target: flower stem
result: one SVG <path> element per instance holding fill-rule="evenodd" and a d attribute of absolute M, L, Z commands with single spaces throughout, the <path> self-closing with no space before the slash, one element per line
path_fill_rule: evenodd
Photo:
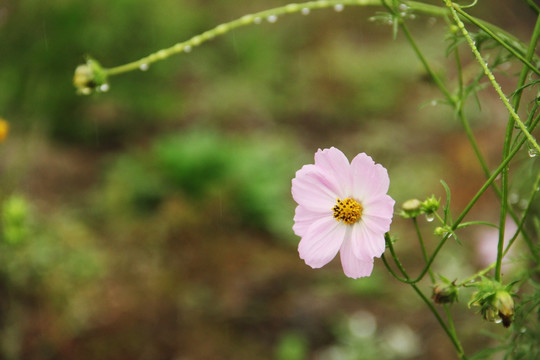
<path fill-rule="evenodd" d="M 533 147 L 537 149 L 540 153 L 540 147 L 518 115 L 503 92 L 501 88 L 487 64 L 478 50 L 474 42 L 464 24 L 459 17 L 456 9 L 459 9 L 459 6 L 455 4 L 450 0 L 444 0 L 451 13 L 452 17 L 461 31 L 473 53 L 473 54 L 482 68 L 485 74 L 488 78 L 512 118 L 516 123 Z M 463 12 L 460 8 L 460 12 Z"/>
<path fill-rule="evenodd" d="M 423 256 L 426 263 L 428 262 L 428 257 L 426 249 L 421 232 L 418 223 L 416 216 L 412 218 L 413 221 L 417 236 L 418 237 Z M 435 284 L 435 278 L 432 270 L 431 267 L 428 271 L 432 284 Z"/>
<path fill-rule="evenodd" d="M 410 284 L 414 290 L 421 298 L 428 307 L 450 339 L 452 343 L 456 349 L 459 357 L 462 359 L 466 360 L 467 358 L 465 354 L 461 344 L 456 334 L 452 329 L 448 327 L 435 308 L 433 304 L 424 294 L 418 287 L 416 284 Z"/>
<path fill-rule="evenodd" d="M 459 225 L 481 196 L 490 186 L 517 153 L 526 140 L 524 137 L 503 161 L 474 196 L 452 225 L 451 230 L 456 230 Z M 426 266 L 418 276 L 418 277 L 410 281 L 416 283 L 422 279 L 428 271 L 436 256 L 450 236 L 451 232 L 445 235 L 437 246 L 427 263 Z"/>

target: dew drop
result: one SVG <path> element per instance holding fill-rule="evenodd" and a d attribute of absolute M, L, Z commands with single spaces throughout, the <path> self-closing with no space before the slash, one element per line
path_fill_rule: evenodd
<path fill-rule="evenodd" d="M 534 148 L 530 148 L 529 147 L 528 152 L 529 157 L 533 158 L 537 156 L 538 154 L 537 150 Z"/>
<path fill-rule="evenodd" d="M 334 4 L 334 9 L 336 12 L 340 12 L 344 10 L 344 5 L 342 4 L 336 4 L 335 6 Z"/>
<path fill-rule="evenodd" d="M 426 216 L 426 220 L 429 222 L 432 222 L 434 219 L 434 214 L 432 213 L 424 215 Z"/>
<path fill-rule="evenodd" d="M 106 84 L 102 84 L 99 88 L 99 91 L 103 92 L 107 92 L 108 91 L 110 87 L 109 84 L 105 83 Z"/>
<path fill-rule="evenodd" d="M 527 329 L 524 327 L 523 326 L 520 330 L 521 333 L 526 333 Z"/>
<path fill-rule="evenodd" d="M 255 17 L 253 20 L 254 23 L 256 24 L 260 24 L 262 21 L 263 20 L 259 17 Z"/>
<path fill-rule="evenodd" d="M 147 71 L 149 68 L 149 64 L 145 63 L 144 63 L 140 65 L 139 68 L 142 71 Z"/>
<path fill-rule="evenodd" d="M 303 15 L 308 15 L 310 13 L 310 9 L 308 8 L 302 8 L 301 13 Z"/>
<path fill-rule="evenodd" d="M 430 104 L 432 106 L 436 106 L 437 105 L 437 101 L 436 100 L 432 100 Z"/>
<path fill-rule="evenodd" d="M 501 318 L 497 318 L 493 320 L 495 321 L 494 322 L 498 324 L 502 322 L 502 319 Z"/>
<path fill-rule="evenodd" d="M 275 23 L 278 19 L 279 18 L 275 15 L 271 15 L 267 17 L 266 20 L 270 23 Z"/>
<path fill-rule="evenodd" d="M 191 52 L 192 48 L 190 45 L 186 45 L 184 48 L 184 52 L 188 53 Z"/>
<path fill-rule="evenodd" d="M 400 10 L 403 11 L 407 11 L 409 8 L 410 7 L 405 4 L 400 4 L 399 7 Z"/>

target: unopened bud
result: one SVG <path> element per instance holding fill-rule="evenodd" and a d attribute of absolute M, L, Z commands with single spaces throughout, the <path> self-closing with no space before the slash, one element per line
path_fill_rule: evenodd
<path fill-rule="evenodd" d="M 454 282 L 449 285 L 436 285 L 433 289 L 432 298 L 435 303 L 440 304 L 444 304 L 448 303 L 450 304 L 456 302 L 458 299 L 458 289 Z"/>
<path fill-rule="evenodd" d="M 440 205 L 440 200 L 436 199 L 434 195 L 431 196 L 431 197 L 422 202 L 421 207 L 422 211 L 426 214 L 431 214 L 435 212 L 439 209 Z"/>
<path fill-rule="evenodd" d="M 509 327 L 513 321 L 514 313 L 514 302 L 510 290 L 512 284 L 505 286 L 503 286 L 500 282 L 486 278 L 484 278 L 474 286 L 478 289 L 469 303 L 469 306 L 480 306 L 480 312 L 485 320 L 503 324 L 504 327 Z"/>
<path fill-rule="evenodd" d="M 77 90 L 77 93 L 84 95 L 90 94 L 94 91 L 99 91 L 107 87 L 108 89 L 107 80 L 107 76 L 104 70 L 98 62 L 92 59 L 88 59 L 86 63 L 79 65 L 76 69 L 74 74 L 73 83 Z"/>
<path fill-rule="evenodd" d="M 421 204 L 420 200 L 416 199 L 412 199 L 405 201 L 402 205 L 402 209 L 401 216 L 402 216 L 406 218 L 413 218 L 418 216 L 421 212 Z"/>
<path fill-rule="evenodd" d="M 514 313 L 514 302 L 512 296 L 506 291 L 498 291 L 495 295 L 495 301 L 494 308 L 498 311 L 498 315 L 502 321 L 503 327 L 509 327 L 513 319 Z"/>

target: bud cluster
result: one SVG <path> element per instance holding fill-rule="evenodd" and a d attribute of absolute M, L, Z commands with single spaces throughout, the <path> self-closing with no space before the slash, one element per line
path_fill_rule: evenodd
<path fill-rule="evenodd" d="M 440 205 L 440 200 L 436 199 L 433 194 L 432 196 L 423 201 L 416 199 L 412 199 L 405 201 L 402 205 L 402 209 L 399 214 L 401 216 L 405 218 L 414 218 L 420 215 L 424 214 L 427 216 L 432 216 L 438 209 Z"/>
<path fill-rule="evenodd" d="M 106 91 L 108 88 L 106 72 L 96 60 L 88 58 L 85 64 L 82 64 L 77 67 L 74 74 L 73 83 L 77 90 L 77 94 L 88 95 L 95 91 Z"/>
<path fill-rule="evenodd" d="M 504 327 L 509 327 L 513 321 L 514 315 L 514 307 L 513 294 L 511 290 L 512 284 L 504 286 L 498 281 L 483 277 L 481 281 L 473 285 L 477 290 L 469 303 L 469 307 L 474 306 L 480 307 L 479 311 L 485 320 L 498 323 L 502 323 Z"/>

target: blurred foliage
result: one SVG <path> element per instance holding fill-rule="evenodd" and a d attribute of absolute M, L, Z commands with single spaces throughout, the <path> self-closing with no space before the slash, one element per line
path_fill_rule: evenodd
<path fill-rule="evenodd" d="M 214 132 L 196 131 L 183 134 L 158 136 L 150 146 L 150 150 L 136 151 L 132 154 L 124 154 L 114 161 L 105 175 L 104 189 L 99 191 L 99 200 L 111 216 L 119 213 L 125 216 L 130 212 L 137 212 L 133 216 L 144 216 L 159 207 L 166 197 L 178 195 L 186 198 L 195 204 L 207 202 L 211 197 L 220 199 L 220 212 L 230 212 L 246 226 L 270 232 L 278 238 L 292 239 L 291 221 L 294 211 L 293 205 L 290 200 L 290 180 L 294 175 L 298 161 L 298 151 L 285 138 L 266 135 L 253 135 L 246 139 L 226 138 Z M 205 217 L 204 221 L 215 221 Z"/>

